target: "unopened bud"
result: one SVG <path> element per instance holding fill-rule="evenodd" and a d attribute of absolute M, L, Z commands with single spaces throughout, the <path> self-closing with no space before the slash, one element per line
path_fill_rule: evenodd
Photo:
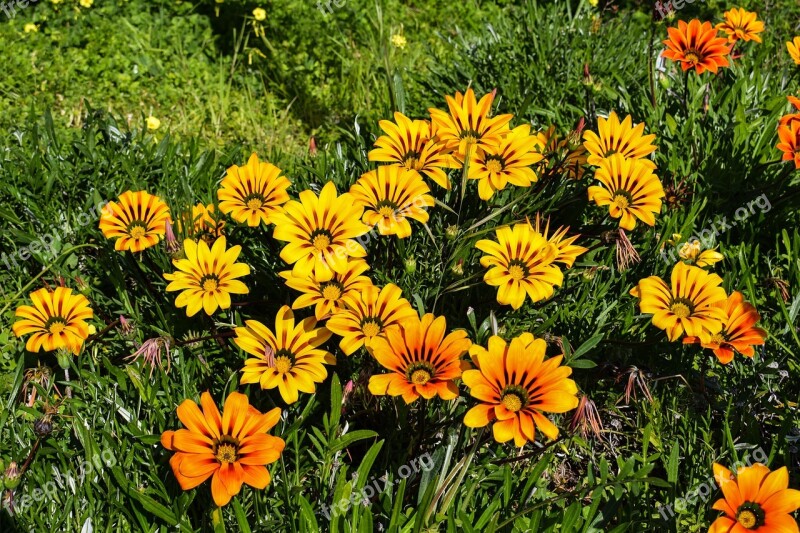
<path fill-rule="evenodd" d="M 73 355 L 69 350 L 63 348 L 59 348 L 56 353 L 57 362 L 62 369 L 69 369 L 70 365 Z"/>
<path fill-rule="evenodd" d="M 411 257 L 407 258 L 406 258 L 404 262 L 404 266 L 406 273 L 411 274 L 412 274 L 416 271 L 417 265 L 415 258 Z"/>
<path fill-rule="evenodd" d="M 4 473 L 3 480 L 5 487 L 10 490 L 16 489 L 19 485 L 21 480 L 21 475 L 17 467 L 17 463 L 12 461 L 7 468 Z"/>

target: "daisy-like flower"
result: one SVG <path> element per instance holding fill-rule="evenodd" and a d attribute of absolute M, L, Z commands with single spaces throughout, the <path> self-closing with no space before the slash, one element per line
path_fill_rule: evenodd
<path fill-rule="evenodd" d="M 643 135 L 645 124 L 641 123 L 633 127 L 631 115 L 626 116 L 624 120 L 620 122 L 616 112 L 612 111 L 607 118 L 598 117 L 598 133 L 586 129 L 583 135 L 585 149 L 589 152 L 588 163 L 595 166 L 599 166 L 603 160 L 615 154 L 619 154 L 627 159 L 640 159 L 654 170 L 655 164 L 650 160 L 645 158 L 657 149 L 652 143 L 655 138 L 655 134 Z"/>
<path fill-rule="evenodd" d="M 565 237 L 570 227 L 559 227 L 549 236 L 549 229 L 550 219 L 548 218 L 542 231 L 541 226 L 541 217 L 537 212 L 536 216 L 534 230 L 542 235 L 549 243 L 555 247 L 557 251 L 553 263 L 563 263 L 567 268 L 571 268 L 578 256 L 588 251 L 586 247 L 578 246 L 573 244 L 581 235 L 576 235 L 569 237 Z"/>
<path fill-rule="evenodd" d="M 346 355 L 350 355 L 363 345 L 369 348 L 371 344 L 376 338 L 384 336 L 388 330 L 407 320 L 418 316 L 416 312 L 402 295 L 401 289 L 392 283 L 380 289 L 374 286 L 369 286 L 358 292 L 349 294 L 342 298 L 345 308 L 331 317 L 327 323 L 327 328 L 342 338 L 340 342 L 340 348 Z"/>
<path fill-rule="evenodd" d="M 508 131 L 508 124 L 513 116 L 509 114 L 499 115 L 495 117 L 489 117 L 494 97 L 494 92 L 484 95 L 478 102 L 473 91 L 470 87 L 463 96 L 459 91 L 453 98 L 449 95 L 445 97 L 450 113 L 434 108 L 429 109 L 435 136 L 444 143 L 448 151 L 452 151 L 459 162 L 463 162 L 468 151 L 498 146 L 504 136 Z"/>
<path fill-rule="evenodd" d="M 419 319 L 416 315 L 403 320 L 399 327 L 386 330 L 386 336 L 374 339 L 369 348 L 370 352 L 383 367 L 391 372 L 370 377 L 368 388 L 373 395 L 401 396 L 408 405 L 420 397 L 429 400 L 438 395 L 443 400 L 452 400 L 459 396 L 458 388 L 454 381 L 462 375 L 462 371 L 470 365 L 460 359 L 469 350 L 471 343 L 464 330 L 456 330 L 446 335 L 446 319 L 429 313 Z"/>
<path fill-rule="evenodd" d="M 640 280 L 637 286 L 631 290 L 630 294 L 638 298 L 641 312 L 653 315 L 652 320 L 653 324 L 666 332 L 670 341 L 676 341 L 684 332 L 691 337 L 699 337 L 702 342 L 709 343 L 713 336 L 721 332 L 726 317 L 724 309 L 716 304 L 726 301 L 727 296 L 721 285 L 722 279 L 717 275 L 698 267 L 679 262 L 673 268 L 671 276 L 671 287 L 658 277 L 653 276 Z"/>
<path fill-rule="evenodd" d="M 468 178 L 478 180 L 478 187 L 479 195 L 482 200 L 489 200 L 496 192 L 504 189 L 508 183 L 521 187 L 528 187 L 539 178 L 530 166 L 542 161 L 543 157 L 536 149 L 538 141 L 536 136 L 530 135 L 530 125 L 522 125 L 512 130 L 500 142 L 496 147 L 487 147 L 473 151 L 468 171 Z"/>
<path fill-rule="evenodd" d="M 695 336 L 685 337 L 683 341 L 685 344 L 700 343 L 703 348 L 711 349 L 721 364 L 727 364 L 732 360 L 736 351 L 744 356 L 752 358 L 755 354 L 754 345 L 764 345 L 767 334 L 763 329 L 754 326 L 760 320 L 760 316 L 755 307 L 744 301 L 743 295 L 736 290 L 725 301 L 717 303 L 716 306 L 724 310 L 725 316 L 722 330 L 718 333 L 713 335 L 707 342 L 703 343 L 700 338 Z"/>
<path fill-rule="evenodd" d="M 166 223 L 170 218 L 169 210 L 166 204 L 156 196 L 143 191 L 134 192 L 129 190 L 122 194 L 116 202 L 110 202 L 103 208 L 99 223 L 99 228 L 107 239 L 116 239 L 115 246 L 116 251 L 129 250 L 133 252 L 139 252 L 158 243 L 160 239 L 164 237 L 166 229 Z"/>
<path fill-rule="evenodd" d="M 701 22 L 694 18 L 688 24 L 683 21 L 678 21 L 678 27 L 668 28 L 669 39 L 663 41 L 667 48 L 662 52 L 661 56 L 680 63 L 681 67 L 684 71 L 694 68 L 698 75 L 707 70 L 717 74 L 719 67 L 729 67 L 728 57 L 730 51 L 726 38 L 718 36 L 718 30 L 709 22 Z"/>
<path fill-rule="evenodd" d="M 791 126 L 792 123 L 796 122 L 800 122 L 800 112 L 796 112 L 800 110 L 800 99 L 793 96 L 787 96 L 788 101 L 792 104 L 795 112 L 782 116 L 779 121 L 779 126 Z"/>
<path fill-rule="evenodd" d="M 720 464 L 714 463 L 713 468 L 716 482 L 724 497 L 715 502 L 712 508 L 725 513 L 710 526 L 709 533 L 743 533 L 749 531 L 756 533 L 798 533 L 798 524 L 790 514 L 800 507 L 800 491 L 789 488 L 788 468 L 784 467 L 772 472 L 764 464 L 757 464 L 739 469 L 736 475 Z"/>
<path fill-rule="evenodd" d="M 364 208 L 362 221 L 371 227 L 377 226 L 380 235 L 395 235 L 399 238 L 406 238 L 412 234 L 409 218 L 424 224 L 430 218 L 425 208 L 435 206 L 434 198 L 429 194 L 430 190 L 418 173 L 398 166 L 382 166 L 377 169 L 364 173 L 349 191 L 356 204 Z"/>
<path fill-rule="evenodd" d="M 177 308 L 186 307 L 187 316 L 194 316 L 202 309 L 210 316 L 218 309 L 228 309 L 231 305 L 231 294 L 247 294 L 249 291 L 245 284 L 237 279 L 251 273 L 248 264 L 235 262 L 241 251 L 241 245 L 226 248 L 226 240 L 224 236 L 216 240 L 211 248 L 202 240 L 198 242 L 187 238 L 184 243 L 185 258 L 173 260 L 173 265 L 178 269 L 173 274 L 165 273 L 164 277 L 170 282 L 166 288 L 167 291 L 182 291 L 176 299 L 175 304 Z"/>
<path fill-rule="evenodd" d="M 367 233 L 370 228 L 361 222 L 363 207 L 357 204 L 353 196 L 347 192 L 338 196 L 334 182 L 328 182 L 321 191 L 318 198 L 311 189 L 301 192 L 298 201 L 290 201 L 284 207 L 284 212 L 275 217 L 274 239 L 289 242 L 282 250 L 280 256 L 286 263 L 294 265 L 293 272 L 296 277 L 311 277 L 320 282 L 332 279 L 335 273 L 342 274 L 346 271 L 349 257 L 362 258 L 366 256 L 366 250 L 354 239 Z"/>
<path fill-rule="evenodd" d="M 245 327 L 236 328 L 234 341 L 241 349 L 256 357 L 246 359 L 240 384 L 259 384 L 264 390 L 277 388 L 284 401 L 290 404 L 297 401 L 299 392 L 311 394 L 315 392 L 317 383 L 321 383 L 327 378 L 327 370 L 324 365 L 337 363 L 334 356 L 319 347 L 330 338 L 331 332 L 324 327 L 316 328 L 317 322 L 315 318 L 309 317 L 296 324 L 291 308 L 284 306 L 277 313 L 274 332 L 258 321 L 250 320 L 245 322 Z"/>
<path fill-rule="evenodd" d="M 369 161 L 389 163 L 403 167 L 425 175 L 440 186 L 448 190 L 452 187 L 444 169 L 451 168 L 456 168 L 460 165 L 447 153 L 446 146 L 432 137 L 430 122 L 422 120 L 412 120 L 399 112 L 394 113 L 395 122 L 380 120 L 379 125 L 385 133 L 375 141 L 375 149 L 371 150 L 368 155 Z"/>
<path fill-rule="evenodd" d="M 552 297 L 555 285 L 561 286 L 563 282 L 563 273 L 553 263 L 558 254 L 558 249 L 527 223 L 513 225 L 513 229 L 507 225 L 496 230 L 497 241 L 487 240 L 478 241 L 475 247 L 487 254 L 480 258 L 481 265 L 489 269 L 484 276 L 484 281 L 489 285 L 498 287 L 497 301 L 504 305 L 510 305 L 515 309 L 521 307 L 527 294 L 534 303 Z"/>
<path fill-rule="evenodd" d="M 800 36 L 795 36 L 792 41 L 786 42 L 787 49 L 792 59 L 796 65 L 800 65 Z"/>
<path fill-rule="evenodd" d="M 267 434 L 280 421 L 281 409 L 277 407 L 263 414 L 250 404 L 246 395 L 233 391 L 226 400 L 221 414 L 209 392 L 201 394 L 200 407 L 193 400 L 185 399 L 177 409 L 177 416 L 186 428 L 166 431 L 161 435 L 161 443 L 166 449 L 175 452 L 170 461 L 173 472 L 183 490 L 191 490 L 211 477 L 211 492 L 215 504 L 220 507 L 228 504 L 232 498 L 240 492 L 243 483 L 257 489 L 265 489 L 272 479 L 265 465 L 278 461 L 286 443 L 280 438 Z"/>
<path fill-rule="evenodd" d="M 665 192 L 659 179 L 652 171 L 652 167 L 641 160 L 628 159 L 619 154 L 615 154 L 600 161 L 600 167 L 595 174 L 595 178 L 601 182 L 601 186 L 597 185 L 588 187 L 588 198 L 595 201 L 598 206 L 609 206 L 609 216 L 620 220 L 620 227 L 629 231 L 635 227 L 637 219 L 650 226 L 655 226 L 655 214 L 660 211 Z"/>
<path fill-rule="evenodd" d="M 561 365 L 563 355 L 545 359 L 547 344 L 543 339 L 535 339 L 531 333 L 525 333 L 508 343 L 498 336 L 491 336 L 487 349 L 475 344 L 469 350 L 476 368 L 463 372 L 462 379 L 470 389 L 470 394 L 480 402 L 466 413 L 464 422 L 467 427 L 484 427 L 493 422 L 493 432 L 495 440 L 502 443 L 513 439 L 516 446 L 521 447 L 527 442 L 535 442 L 536 427 L 550 439 L 556 439 L 559 433 L 558 429 L 543 413 L 565 413 L 578 407 L 577 386 L 569 377 L 573 369 Z"/>
<path fill-rule="evenodd" d="M 778 126 L 779 143 L 775 147 L 783 152 L 782 160 L 794 162 L 796 168 L 800 170 L 800 121 L 796 120 L 784 126 Z"/>
<path fill-rule="evenodd" d="M 320 282 L 311 277 L 303 278 L 294 276 L 291 270 L 279 273 L 286 281 L 287 286 L 303 293 L 293 302 L 292 309 L 299 309 L 315 305 L 315 316 L 317 320 L 322 320 L 341 311 L 344 307 L 343 298 L 347 295 L 360 293 L 373 283 L 368 277 L 363 275 L 369 268 L 368 264 L 359 258 L 348 262 L 346 271 L 342 274 L 335 274 L 331 280 Z"/>
<path fill-rule="evenodd" d="M 725 21 L 717 25 L 717 29 L 725 32 L 728 36 L 728 42 L 733 43 L 739 40 L 748 41 L 752 40 L 761 43 L 762 41 L 758 34 L 764 31 L 764 25 L 762 21 L 757 20 L 757 14 L 753 12 L 749 12 L 742 8 L 734 8 L 724 13 Z"/>
<path fill-rule="evenodd" d="M 680 258 L 689 264 L 693 264 L 699 267 L 704 267 L 711 266 L 716 263 L 724 260 L 724 256 L 715 249 L 702 250 L 699 239 L 686 243 L 679 249 L 678 254 Z"/>
<path fill-rule="evenodd" d="M 33 305 L 24 305 L 17 308 L 15 314 L 17 321 L 12 325 L 12 330 L 17 337 L 31 334 L 26 343 L 26 349 L 31 352 L 38 352 L 42 347 L 46 351 L 53 351 L 59 349 L 67 349 L 76 355 L 80 353 L 83 344 L 90 334 L 87 320 L 93 319 L 93 312 L 87 299 L 82 294 L 73 294 L 70 288 L 58 287 L 53 291 L 43 288 L 29 294 Z"/>
<path fill-rule="evenodd" d="M 254 151 L 245 166 L 234 165 L 227 169 L 227 173 L 218 190 L 219 208 L 222 213 L 228 214 L 239 223 L 246 223 L 253 228 L 261 223 L 268 224 L 273 223 L 273 217 L 281 210 L 281 206 L 290 200 L 287 191 L 290 184 L 289 180 L 282 175 L 282 170 L 268 162 L 261 162 Z"/>

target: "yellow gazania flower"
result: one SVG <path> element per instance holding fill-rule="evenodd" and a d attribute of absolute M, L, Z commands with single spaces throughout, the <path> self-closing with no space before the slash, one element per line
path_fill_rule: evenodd
<path fill-rule="evenodd" d="M 117 239 L 115 243 L 115 250 L 120 251 L 129 250 L 133 252 L 139 252 L 158 243 L 165 233 L 166 229 L 166 223 L 170 218 L 169 210 L 166 204 L 157 197 L 144 191 L 133 192 L 129 190 L 119 196 L 118 202 L 110 202 L 103 208 L 99 223 L 99 228 L 107 239 Z"/>
<path fill-rule="evenodd" d="M 738 469 L 735 476 L 731 471 L 719 464 L 714 463 L 713 469 L 716 482 L 724 496 L 713 504 L 712 509 L 725 513 L 710 526 L 709 533 L 742 533 L 748 531 L 755 533 L 796 533 L 800 530 L 796 521 L 791 514 L 800 507 L 800 491 L 789 488 L 788 468 L 784 467 L 772 472 L 763 464 L 756 464 Z"/>
<path fill-rule="evenodd" d="M 488 147 L 473 151 L 468 171 L 468 179 L 479 180 L 478 185 L 479 195 L 482 200 L 489 200 L 496 192 L 504 189 L 508 183 L 521 187 L 530 187 L 532 182 L 536 182 L 538 178 L 531 166 L 537 163 L 543 159 L 542 154 L 536 151 L 537 137 L 530 135 L 530 125 L 522 125 L 510 131 L 500 142 L 496 147 Z"/>
<path fill-rule="evenodd" d="M 757 14 L 753 12 L 749 12 L 742 8 L 734 8 L 724 13 L 725 22 L 717 24 L 717 29 L 725 32 L 728 36 L 728 42 L 733 43 L 740 39 L 744 41 L 748 41 L 752 40 L 761 43 L 762 39 L 757 34 L 763 32 L 764 28 L 763 22 L 757 20 Z"/>
<path fill-rule="evenodd" d="M 291 270 L 279 273 L 286 281 L 286 286 L 304 293 L 293 302 L 292 309 L 298 309 L 315 305 L 315 316 L 317 320 L 322 320 L 344 309 L 343 297 L 349 294 L 357 294 L 373 284 L 369 277 L 361 275 L 369 269 L 366 262 L 360 259 L 356 259 L 348 262 L 346 270 L 343 274 L 336 273 L 331 280 L 320 282 L 311 277 L 303 278 L 294 276 Z"/>
<path fill-rule="evenodd" d="M 412 234 L 411 226 L 408 219 L 412 219 L 424 224 L 428 221 L 429 216 L 425 208 L 435 206 L 434 198 L 429 194 L 430 190 L 418 173 L 396 166 L 382 166 L 377 169 L 366 173 L 349 189 L 356 205 L 364 206 L 363 222 L 371 227 L 377 226 L 381 235 L 395 235 L 399 238 L 406 238 Z"/>
<path fill-rule="evenodd" d="M 504 305 L 510 305 L 515 309 L 521 307 L 527 294 L 534 303 L 552 297 L 555 285 L 560 286 L 563 282 L 563 273 L 553 263 L 558 253 L 556 246 L 552 245 L 528 223 L 514 225 L 513 229 L 507 225 L 496 230 L 497 242 L 489 240 L 479 240 L 474 247 L 486 253 L 480 260 L 481 265 L 489 269 L 484 276 L 484 280 L 488 285 L 499 287 L 497 301 Z"/>
<path fill-rule="evenodd" d="M 432 137 L 430 123 L 422 120 L 411 120 L 400 112 L 394 112 L 395 122 L 380 120 L 379 125 L 385 133 L 375 141 L 375 149 L 371 150 L 368 155 L 369 161 L 381 162 L 395 164 L 423 174 L 445 189 L 452 188 L 444 168 L 456 168 L 460 165 L 453 157 L 447 154 L 446 146 Z"/>
<path fill-rule="evenodd" d="M 197 242 L 188 238 L 184 242 L 185 259 L 173 260 L 173 264 L 178 270 L 171 274 L 165 272 L 164 277 L 170 282 L 166 288 L 167 291 L 182 291 L 176 299 L 175 304 L 177 308 L 186 307 L 187 316 L 193 316 L 202 309 L 210 316 L 218 309 L 228 309 L 231 305 L 230 294 L 247 294 L 249 290 L 238 278 L 250 274 L 250 269 L 247 264 L 235 262 L 241 251 L 241 246 L 236 245 L 226 250 L 226 240 L 224 236 L 216 240 L 210 249 L 205 240 Z"/>
<path fill-rule="evenodd" d="M 609 213 L 611 217 L 620 219 L 620 227 L 630 231 L 635 227 L 637 219 L 650 226 L 655 226 L 655 214 L 661 210 L 661 200 L 665 195 L 661 182 L 652 172 L 652 167 L 641 160 L 627 159 L 618 153 L 601 160 L 600 167 L 594 175 L 602 184 L 602 186 L 589 186 L 588 191 L 589 201 L 594 200 L 598 206 L 609 206 Z"/>
<path fill-rule="evenodd" d="M 331 280 L 335 273 L 343 274 L 347 270 L 348 257 L 362 258 L 366 256 L 366 250 L 354 239 L 368 232 L 370 228 L 361 222 L 363 207 L 357 204 L 353 196 L 347 192 L 338 197 L 334 182 L 328 182 L 321 191 L 319 197 L 309 190 L 301 192 L 298 201 L 290 201 L 284 207 L 284 212 L 275 216 L 274 239 L 289 242 L 282 250 L 280 256 L 286 263 L 294 265 L 293 272 L 296 277 L 312 277 L 319 282 Z"/>
<path fill-rule="evenodd" d="M 260 322 L 253 320 L 245 321 L 245 327 L 236 328 L 234 341 L 241 349 L 256 357 L 246 359 L 240 384 L 259 384 L 263 390 L 277 388 L 284 401 L 290 404 L 297 401 L 299 392 L 313 394 L 316 389 L 316 383 L 321 383 L 327 378 L 327 370 L 324 365 L 337 363 L 334 356 L 319 347 L 330 338 L 331 332 L 324 327 L 316 328 L 317 322 L 312 316 L 296 324 L 293 313 L 288 306 L 282 306 L 277 315 L 274 333 Z"/>
<path fill-rule="evenodd" d="M 393 284 L 389 284 L 380 289 L 374 286 L 365 287 L 362 291 L 349 294 L 343 298 L 345 308 L 330 318 L 327 324 L 328 329 L 342 338 L 340 342 L 340 348 L 346 355 L 350 355 L 363 345 L 369 348 L 375 338 L 385 336 L 386 331 L 411 318 L 418 316 L 416 312 L 402 295 L 400 288 Z"/>
<path fill-rule="evenodd" d="M 565 238 L 570 228 L 562 226 L 556 229 L 552 235 L 548 237 L 550 218 L 547 219 L 544 230 L 541 229 L 541 219 L 538 212 L 536 215 L 534 230 L 539 233 L 552 245 L 556 248 L 556 255 L 552 262 L 564 264 L 567 268 L 571 268 L 578 256 L 588 251 L 588 248 L 572 244 L 581 236 L 577 235 Z"/>
<path fill-rule="evenodd" d="M 446 319 L 429 313 L 420 318 L 415 315 L 406 319 L 397 327 L 388 329 L 384 337 L 374 338 L 368 350 L 382 366 L 391 373 L 373 375 L 369 381 L 369 390 L 374 395 L 401 396 L 407 404 L 414 402 L 420 397 L 429 400 L 438 395 L 443 400 L 453 400 L 459 396 L 458 386 L 453 382 L 462 375 L 462 370 L 470 366 L 460 358 L 469 350 L 471 343 L 464 330 L 456 330 L 446 335 Z"/>
<path fill-rule="evenodd" d="M 472 88 L 468 88 L 464 95 L 457 91 L 455 97 L 445 96 L 450 113 L 434 108 L 429 109 L 434 130 L 433 132 L 446 146 L 448 151 L 452 151 L 459 162 L 463 162 L 468 151 L 498 146 L 507 131 L 512 115 L 506 114 L 490 118 L 489 115 L 494 97 L 494 93 L 485 94 L 478 103 Z"/>
<path fill-rule="evenodd" d="M 792 41 L 786 42 L 787 49 L 792 59 L 796 65 L 800 65 L 800 36 L 795 36 Z"/>
<path fill-rule="evenodd" d="M 484 427 L 491 423 L 495 440 L 502 443 L 513 439 L 516 446 L 521 447 L 527 442 L 535 442 L 536 427 L 551 439 L 556 439 L 559 433 L 558 429 L 543 413 L 564 413 L 578 407 L 577 387 L 574 381 L 568 377 L 572 372 L 571 367 L 560 365 L 564 356 L 560 355 L 545 360 L 547 345 L 543 339 L 535 339 L 531 333 L 525 333 L 508 343 L 496 335 L 489 339 L 488 350 L 478 345 L 471 346 L 470 353 L 477 369 L 465 371 L 462 376 L 465 385 L 470 388 L 470 394 L 480 402 L 466 413 L 464 422 L 467 427 Z"/>
<path fill-rule="evenodd" d="M 626 158 L 641 159 L 654 170 L 655 164 L 648 159 L 643 159 L 655 151 L 656 146 L 650 143 L 655 139 L 655 134 L 643 135 L 645 125 L 642 123 L 632 127 L 632 118 L 629 114 L 621 123 L 616 113 L 612 111 L 607 119 L 598 116 L 598 133 L 588 130 L 583 133 L 584 146 L 590 155 L 587 160 L 589 164 L 599 166 L 602 160 L 614 154 L 620 154 Z"/>
<path fill-rule="evenodd" d="M 677 341 L 684 332 L 689 336 L 698 338 L 705 343 L 709 343 L 713 335 L 720 333 L 726 318 L 724 309 L 715 304 L 726 301 L 727 295 L 721 285 L 722 279 L 717 275 L 679 261 L 673 268 L 671 276 L 671 287 L 658 277 L 653 276 L 640 280 L 637 286 L 631 290 L 630 294 L 638 298 L 641 312 L 653 315 L 652 320 L 653 324 L 666 332 L 670 341 Z"/>
<path fill-rule="evenodd" d="M 678 250 L 678 256 L 689 264 L 693 264 L 699 267 L 704 267 L 712 265 L 723 260 L 725 256 L 713 249 L 701 251 L 701 245 L 698 239 L 691 242 L 687 242 Z"/>
<path fill-rule="evenodd" d="M 53 291 L 43 288 L 29 294 L 33 305 L 23 305 L 16 309 L 15 315 L 17 319 L 11 329 L 17 337 L 31 334 L 26 343 L 26 350 L 36 353 L 42 348 L 46 351 L 53 351 L 59 349 L 68 349 L 75 355 L 79 354 L 84 342 L 90 336 L 89 325 L 85 322 L 94 316 L 87 299 L 82 294 L 73 294 L 70 288 L 58 287 Z"/>
<path fill-rule="evenodd" d="M 226 175 L 222 182 L 218 191 L 219 207 L 221 212 L 229 215 L 239 223 L 246 223 L 253 228 L 261 223 L 268 224 L 273 222 L 272 218 L 280 212 L 281 206 L 289 200 L 287 190 L 290 185 L 289 180 L 283 176 L 280 169 L 268 162 L 260 162 L 257 155 L 254 151 L 245 166 L 241 167 L 234 165 L 227 169 Z"/>
<path fill-rule="evenodd" d="M 227 397 L 221 414 L 208 391 L 201 395 L 200 407 L 194 400 L 186 399 L 177 407 L 177 416 L 186 428 L 165 431 L 161 437 L 161 444 L 168 450 L 175 452 L 169 462 L 182 490 L 191 490 L 211 478 L 211 493 L 215 504 L 220 507 L 227 505 L 240 491 L 243 484 L 262 490 L 272 481 L 266 465 L 277 462 L 285 446 L 283 439 L 266 433 L 280 421 L 281 409 L 277 407 L 263 414 L 250 404 L 246 395 L 234 391 Z"/>

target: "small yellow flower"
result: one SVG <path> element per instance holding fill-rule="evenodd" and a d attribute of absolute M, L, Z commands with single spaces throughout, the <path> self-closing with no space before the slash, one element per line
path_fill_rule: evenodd
<path fill-rule="evenodd" d="M 38 32 L 38 27 L 36 24 L 32 23 L 28 23 L 24 25 L 24 32 L 27 33 L 33 33 Z"/>
<path fill-rule="evenodd" d="M 693 264 L 700 267 L 710 266 L 724 259 L 723 255 L 714 249 L 702 250 L 700 240 L 693 240 L 695 241 L 685 243 L 679 250 L 678 254 L 680 258 L 689 264 Z"/>
<path fill-rule="evenodd" d="M 399 34 L 396 34 L 391 37 L 391 43 L 397 48 L 403 49 L 405 48 L 407 44 L 407 40 L 406 39 L 403 35 Z"/>
<path fill-rule="evenodd" d="M 266 18 L 266 11 L 262 8 L 255 8 L 252 12 L 254 18 L 258 21 L 264 21 Z"/>
<path fill-rule="evenodd" d="M 599 2 L 599 0 L 588 0 L 588 3 L 593 7 L 597 7 Z"/>
<path fill-rule="evenodd" d="M 79 2 L 81 6 L 85 8 L 89 8 L 92 7 L 93 3 L 93 0 L 80 0 Z"/>
<path fill-rule="evenodd" d="M 147 126 L 147 130 L 154 131 L 160 128 L 161 123 L 159 119 L 153 116 L 149 116 L 146 122 Z"/>

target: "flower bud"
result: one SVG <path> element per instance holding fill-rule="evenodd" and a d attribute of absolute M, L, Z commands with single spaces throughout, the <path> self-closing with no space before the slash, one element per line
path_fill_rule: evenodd
<path fill-rule="evenodd" d="M 21 474 L 18 469 L 17 463 L 12 461 L 7 468 L 4 473 L 3 482 L 6 488 L 10 490 L 16 489 L 19 485 L 21 481 Z"/>
<path fill-rule="evenodd" d="M 37 437 L 42 438 L 46 437 L 52 432 L 53 426 L 51 421 L 51 417 L 46 415 L 36 420 L 34 424 L 34 432 Z"/>
<path fill-rule="evenodd" d="M 409 274 L 413 274 L 415 271 L 416 273 L 417 263 L 415 259 L 416 258 L 410 257 L 405 259 L 404 264 L 405 272 Z"/>
<path fill-rule="evenodd" d="M 66 370 L 69 369 L 70 365 L 73 355 L 69 350 L 63 348 L 59 348 L 56 353 L 57 362 L 61 368 Z"/>
<path fill-rule="evenodd" d="M 452 240 L 456 239 L 458 235 L 460 230 L 459 226 L 452 224 L 454 225 L 448 225 L 446 229 L 446 236 L 448 240 Z"/>

